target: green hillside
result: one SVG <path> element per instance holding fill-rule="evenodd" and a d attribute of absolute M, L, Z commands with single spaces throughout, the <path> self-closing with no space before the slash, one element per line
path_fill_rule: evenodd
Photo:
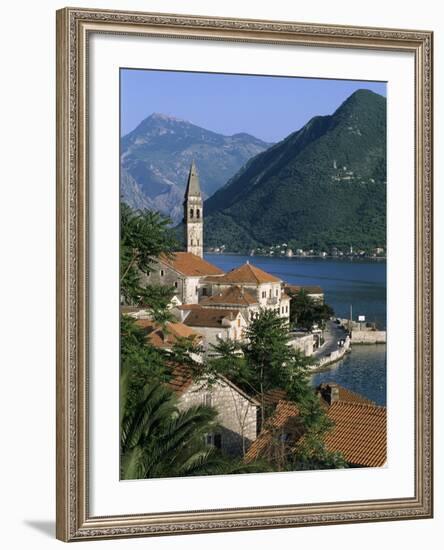
<path fill-rule="evenodd" d="M 205 202 L 205 247 L 226 246 L 226 250 L 241 251 L 259 246 L 268 246 L 284 242 L 295 248 L 331 249 L 351 246 L 366 248 L 385 245 L 386 239 L 386 98 L 367 90 L 359 90 L 350 96 L 332 115 L 315 117 L 302 128 L 267 150 L 255 156 L 223 187 Z"/>

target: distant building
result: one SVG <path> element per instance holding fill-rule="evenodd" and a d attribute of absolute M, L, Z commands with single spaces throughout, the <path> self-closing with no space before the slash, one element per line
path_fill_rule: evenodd
<path fill-rule="evenodd" d="M 206 297 L 201 300 L 200 305 L 204 308 L 231 309 L 235 308 L 240 310 L 247 322 L 259 313 L 260 309 L 259 301 L 255 293 L 247 289 L 234 285 L 219 293 Z"/>
<path fill-rule="evenodd" d="M 220 277 L 216 277 L 210 276 L 205 278 L 202 283 L 207 285 L 207 292 L 212 295 L 223 293 L 234 285 L 255 296 L 261 309 L 271 309 L 276 311 L 280 317 L 289 319 L 289 309 L 290 297 L 283 290 L 283 281 L 276 277 L 251 264 L 248 261 L 240 267 L 234 269 Z"/>
<path fill-rule="evenodd" d="M 149 284 L 157 284 L 174 287 L 178 297 L 183 304 L 188 303 L 198 303 L 202 279 L 207 276 L 211 276 L 216 277 L 225 274 L 222 270 L 198 256 L 189 252 L 175 252 L 169 257 L 162 255 L 154 267 L 149 275 L 143 275 L 142 280 Z"/>
<path fill-rule="evenodd" d="M 184 318 L 184 324 L 203 335 L 207 350 L 211 352 L 210 344 L 217 344 L 218 339 L 226 340 L 241 341 L 244 339 L 247 326 L 247 321 L 244 317 L 239 309 L 221 309 L 197 307 L 190 309 Z"/>

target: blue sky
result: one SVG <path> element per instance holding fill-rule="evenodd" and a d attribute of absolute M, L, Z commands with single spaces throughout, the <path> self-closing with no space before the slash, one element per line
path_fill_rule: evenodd
<path fill-rule="evenodd" d="M 301 127 L 313 116 L 331 114 L 351 93 L 363 87 L 386 96 L 386 83 L 361 81 L 237 75 L 129 69 L 121 69 L 121 134 L 125 135 L 132 130 L 144 119 L 154 112 L 162 113 L 184 119 L 204 128 L 226 135 L 246 132 L 266 141 L 273 142 L 280 140 Z"/>

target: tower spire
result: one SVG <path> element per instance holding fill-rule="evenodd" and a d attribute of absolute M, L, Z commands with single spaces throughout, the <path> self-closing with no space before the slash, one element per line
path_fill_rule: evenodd
<path fill-rule="evenodd" d="M 194 159 L 190 168 L 184 200 L 184 213 L 185 231 L 186 247 L 187 251 L 203 258 L 203 204 L 198 174 Z"/>
<path fill-rule="evenodd" d="M 193 158 L 191 165 L 185 195 L 185 200 L 189 198 L 190 196 L 201 197 L 201 193 L 198 172 Z"/>

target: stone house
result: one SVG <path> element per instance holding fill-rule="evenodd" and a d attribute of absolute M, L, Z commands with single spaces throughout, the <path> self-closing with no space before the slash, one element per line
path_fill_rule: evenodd
<path fill-rule="evenodd" d="M 185 410 L 192 406 L 203 405 L 214 407 L 218 412 L 217 425 L 212 433 L 206 434 L 208 444 L 213 445 L 232 457 L 243 457 L 257 436 L 257 413 L 260 402 L 249 396 L 234 384 L 223 376 L 219 376 L 216 381 L 210 384 L 205 379 L 194 381 L 189 370 L 186 366 L 180 366 L 175 368 L 170 384 L 171 388 L 179 398 L 179 409 Z"/>
<path fill-rule="evenodd" d="M 141 277 L 142 282 L 146 284 L 163 285 L 172 287 L 176 289 L 176 295 L 182 304 L 196 304 L 199 300 L 199 291 L 201 284 L 201 279 L 207 276 L 217 277 L 225 274 L 222 270 L 198 256 L 190 252 L 175 252 L 170 258 L 165 255 L 161 256 L 148 275 L 144 274 Z"/>

